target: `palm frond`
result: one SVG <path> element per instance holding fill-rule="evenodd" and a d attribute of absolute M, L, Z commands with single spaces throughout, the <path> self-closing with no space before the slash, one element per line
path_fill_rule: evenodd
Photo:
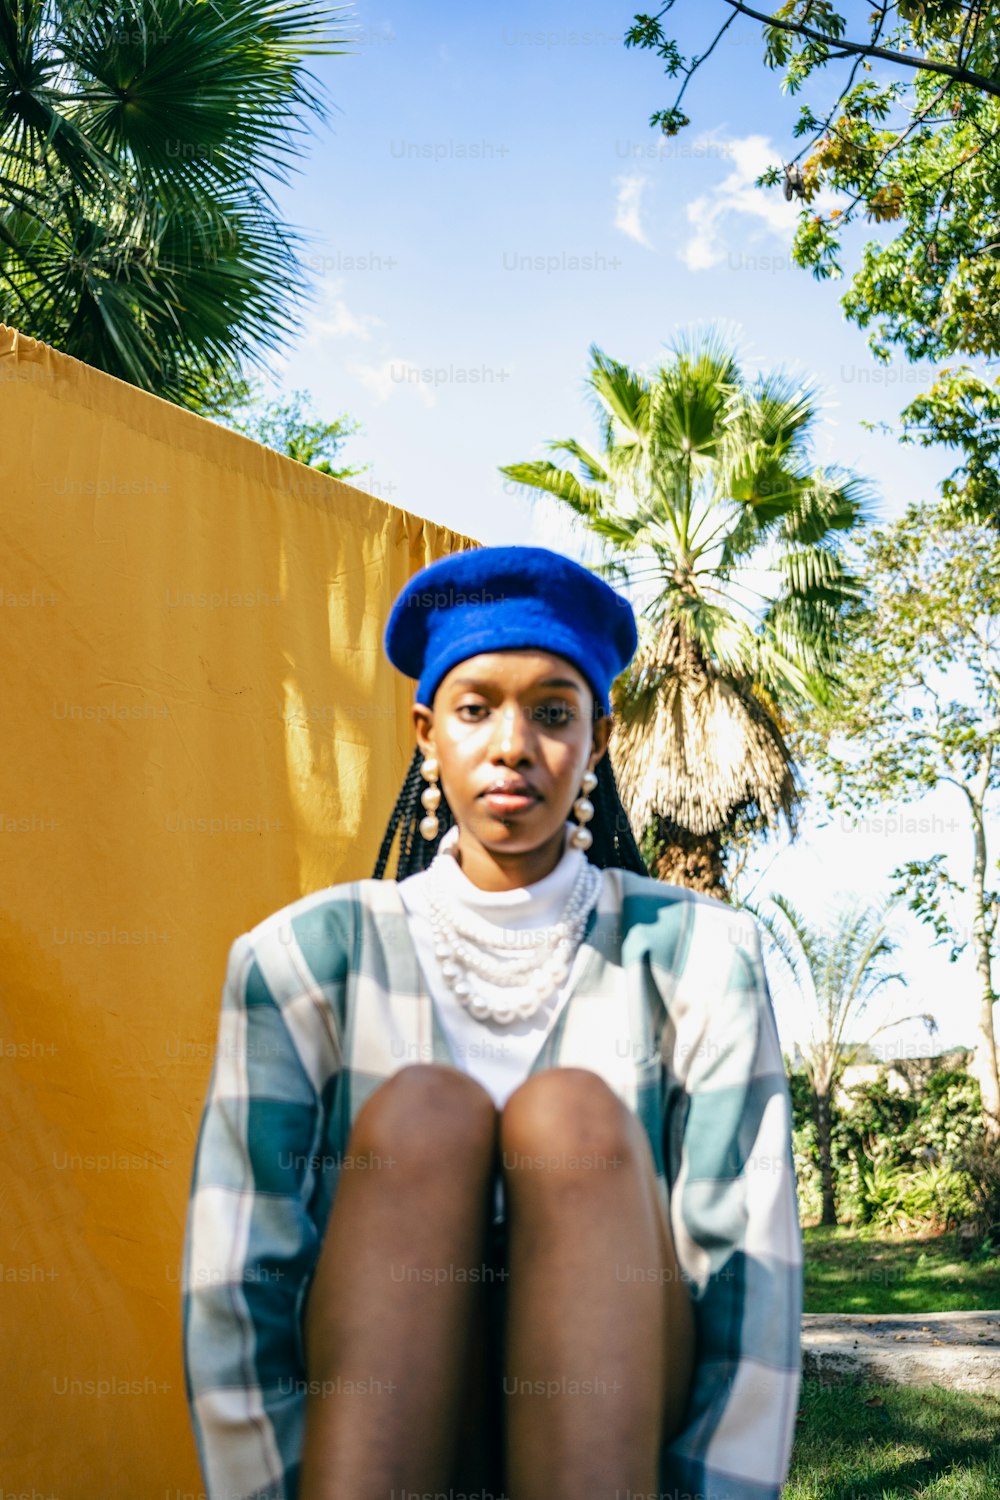
<path fill-rule="evenodd" d="M 848 532 L 871 520 L 875 497 L 869 483 L 836 467 L 814 471 L 801 485 L 798 505 L 784 518 L 783 533 L 788 542 L 809 544 L 832 540 L 833 532 Z"/>
<path fill-rule="evenodd" d="M 851 1058 L 848 1034 L 864 1021 L 869 1003 L 887 983 L 907 981 L 887 964 L 898 945 L 886 926 L 886 909 L 877 905 L 865 906 L 857 900 L 839 908 L 830 924 L 819 925 L 809 922 L 787 897 L 777 894 L 770 898 L 771 911 L 755 912 L 777 951 L 790 966 L 800 994 L 810 1012 L 811 1044 L 804 1049 L 814 1087 L 828 1088 Z M 900 1022 L 889 1022 L 870 1030 L 868 1039 L 889 1026 Z"/>
<path fill-rule="evenodd" d="M 284 178 L 300 150 L 309 114 L 325 119 L 323 92 L 302 61 L 305 56 L 343 50 L 331 45 L 329 25 L 338 11 L 309 0 L 221 0 L 195 5 L 188 0 L 0 0 L 0 170 L 4 205 L 0 215 L 0 313 L 33 336 L 135 384 L 182 403 L 201 396 L 205 380 L 231 377 L 245 365 L 264 364 L 298 327 L 298 308 L 308 295 L 298 234 L 282 224 L 266 181 Z"/>
<path fill-rule="evenodd" d="M 588 452 L 583 446 L 574 439 L 567 439 L 548 443 L 549 450 L 566 452 L 577 459 L 584 477 L 595 483 L 606 484 L 609 478 L 607 470 L 601 461 Z"/>
<path fill-rule="evenodd" d="M 821 971 L 823 959 L 822 938 L 812 929 L 804 916 L 788 898 L 778 893 L 770 899 L 783 920 L 779 922 L 774 914 L 765 909 L 753 908 L 753 914 L 759 922 L 786 964 L 797 985 L 801 988 L 808 983 L 812 983 L 811 976 Z"/>
<path fill-rule="evenodd" d="M 567 503 L 575 511 L 589 520 L 600 516 L 603 494 L 596 488 L 583 486 L 578 478 L 568 470 L 560 469 L 547 460 L 524 462 L 500 467 L 500 473 L 520 484 L 546 492 Z"/>
<path fill-rule="evenodd" d="M 161 193 L 205 192 L 208 184 L 244 181 L 248 172 L 287 181 L 304 129 L 297 112 L 308 109 L 321 121 L 327 114 L 323 90 L 299 60 L 329 25 L 337 11 L 320 4 L 237 3 L 231 0 L 193 6 L 189 0 L 115 0 L 107 6 L 69 6 L 61 40 L 65 62 L 82 82 L 75 104 L 76 116 L 89 138 L 115 158 L 130 160 L 139 176 Z M 328 44 L 323 52 L 344 51 Z"/>
<path fill-rule="evenodd" d="M 802 383 L 780 372 L 759 375 L 752 386 L 744 388 L 742 405 L 746 427 L 771 448 L 788 455 L 800 453 L 816 418 L 819 396 L 817 388 L 812 383 Z"/>
<path fill-rule="evenodd" d="M 606 416 L 605 443 L 608 448 L 624 443 L 631 448 L 641 449 L 648 432 L 649 418 L 649 384 L 626 365 L 608 358 L 595 344 L 589 350 L 591 361 L 588 383 Z"/>

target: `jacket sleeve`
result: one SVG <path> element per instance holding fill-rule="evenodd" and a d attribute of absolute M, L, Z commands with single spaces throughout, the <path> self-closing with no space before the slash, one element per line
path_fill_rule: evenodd
<path fill-rule="evenodd" d="M 306 1382 L 300 1320 L 323 1233 L 313 1215 L 318 1179 L 329 1159 L 321 1157 L 330 1093 L 341 1065 L 337 1013 L 329 983 L 322 983 L 305 958 L 299 924 L 275 918 L 235 940 L 229 952 L 213 1070 L 196 1151 L 186 1233 L 183 1282 L 183 1339 L 187 1393 L 208 1500 L 294 1500 L 304 1427 Z"/>
<path fill-rule="evenodd" d="M 754 920 L 746 913 L 696 899 L 690 906 L 685 959 L 669 1004 L 664 1057 L 667 1073 L 664 1148 L 670 1183 L 671 1220 L 677 1256 L 693 1298 L 697 1342 L 696 1359 L 684 1425 L 662 1453 L 661 1490 L 696 1495 L 702 1500 L 777 1500 L 790 1460 L 800 1376 L 802 1254 L 791 1143 L 790 1098 Z"/>

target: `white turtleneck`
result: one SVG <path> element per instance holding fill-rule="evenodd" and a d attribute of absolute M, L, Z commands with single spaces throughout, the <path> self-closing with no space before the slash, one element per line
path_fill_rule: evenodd
<path fill-rule="evenodd" d="M 579 947 L 566 980 L 531 1017 L 506 1024 L 475 1018 L 456 1000 L 442 974 L 435 953 L 427 885 L 429 874 L 426 870 L 402 880 L 397 888 L 410 920 L 409 925 L 423 976 L 458 1065 L 484 1086 L 500 1108 L 527 1075 L 575 983 L 580 957 Z M 566 822 L 562 858 L 548 875 L 531 885 L 504 891 L 485 891 L 474 885 L 461 868 L 456 857 L 459 829 L 454 825 L 441 840 L 438 851 L 443 887 L 454 909 L 467 911 L 507 932 L 536 930 L 554 925 L 561 917 L 586 855 L 568 842 L 577 824 Z M 529 993 L 528 989 L 501 989 L 474 975 L 471 982 L 485 999 L 504 1001 Z"/>

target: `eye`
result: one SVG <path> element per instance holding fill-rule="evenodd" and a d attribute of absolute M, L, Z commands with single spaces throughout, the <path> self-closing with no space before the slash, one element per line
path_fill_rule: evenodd
<path fill-rule="evenodd" d="M 547 724 L 553 726 L 560 726 L 569 723 L 573 717 L 572 710 L 566 705 L 552 704 L 544 706 L 538 710 L 536 716 L 540 718 Z"/>
<path fill-rule="evenodd" d="M 550 704 L 537 707 L 529 711 L 529 717 L 541 722 L 550 727 L 561 727 L 569 723 L 574 717 L 573 710 L 566 704 Z M 455 712 L 460 716 L 473 715 L 467 722 L 480 722 L 480 715 L 491 712 L 488 704 L 470 702 L 457 705 Z"/>

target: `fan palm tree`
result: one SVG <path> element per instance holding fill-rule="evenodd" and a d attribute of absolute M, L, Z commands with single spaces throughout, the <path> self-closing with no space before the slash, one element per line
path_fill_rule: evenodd
<path fill-rule="evenodd" d="M 592 347 L 588 384 L 596 400 L 603 449 L 595 455 L 574 438 L 546 444 L 574 460 L 578 473 L 545 460 L 511 464 L 501 471 L 517 482 L 549 493 L 572 509 L 605 546 L 598 572 L 650 595 L 640 614 L 640 650 L 615 685 L 613 753 L 624 803 L 658 877 L 721 896 L 725 894 L 723 850 L 728 840 L 776 828 L 783 818 L 792 830 L 800 789 L 786 737 L 791 710 L 824 700 L 836 664 L 838 624 L 859 591 L 841 556 L 838 540 L 864 519 L 866 491 L 858 478 L 839 469 L 810 467 L 807 447 L 816 409 L 815 393 L 778 374 L 747 381 L 719 334 L 677 342 L 670 359 L 647 378 Z"/>
<path fill-rule="evenodd" d="M 306 288 L 296 253 L 298 236 L 281 223 L 267 184 L 285 180 L 301 152 L 304 115 L 326 116 L 322 93 L 302 62 L 305 55 L 338 51 L 324 38 L 332 10 L 312 0 L 5 0 L 0 0 L 0 319 L 123 380 L 187 405 L 209 384 L 234 378 L 245 360 L 256 363 L 295 328 L 294 305 Z"/>
<path fill-rule="evenodd" d="M 823 1226 L 837 1223 L 832 1148 L 832 1100 L 840 1078 L 858 1050 L 869 1045 L 880 1032 L 918 1018 L 932 1031 L 936 1025 L 931 1015 L 908 1016 L 884 1022 L 849 1044 L 846 1035 L 866 1019 L 870 1000 L 891 981 L 907 982 L 889 963 L 898 946 L 887 927 L 889 907 L 861 906 L 858 902 L 842 909 L 828 928 L 811 925 L 790 900 L 778 894 L 770 899 L 771 910 L 751 909 L 789 969 L 804 1003 L 797 1048 L 811 1088 L 819 1159 Z"/>

